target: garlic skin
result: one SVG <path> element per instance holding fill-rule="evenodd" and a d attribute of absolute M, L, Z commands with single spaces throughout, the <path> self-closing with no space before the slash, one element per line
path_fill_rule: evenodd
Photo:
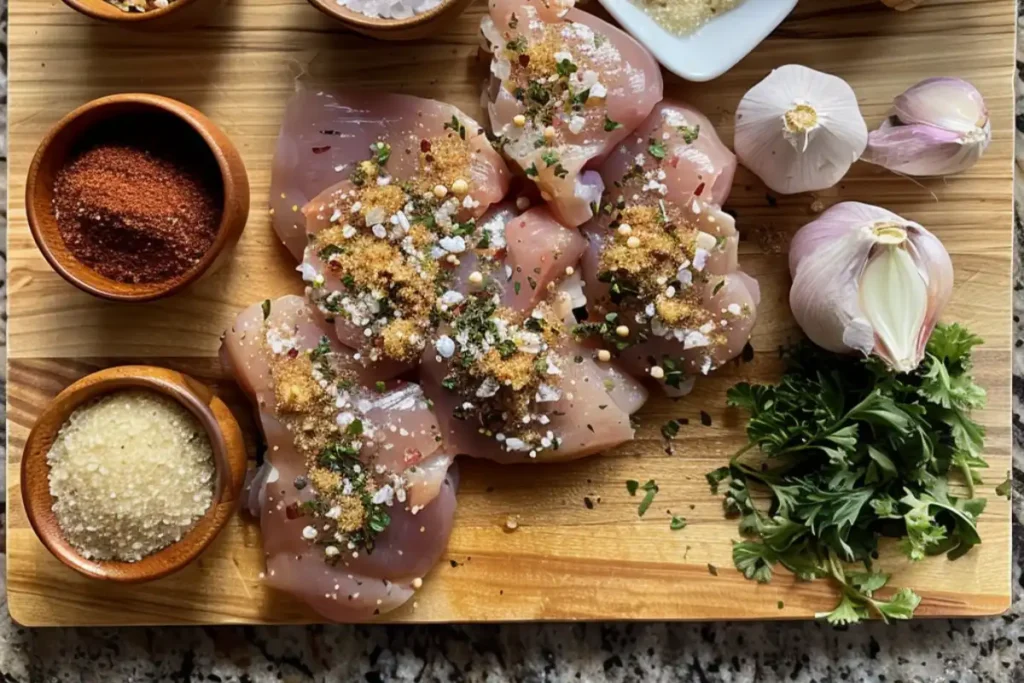
<path fill-rule="evenodd" d="M 812 342 L 832 352 L 876 354 L 897 372 L 910 372 L 921 363 L 927 341 L 952 293 L 954 275 L 951 259 L 939 239 L 920 225 L 881 208 L 856 202 L 839 203 L 799 230 L 790 245 L 789 264 L 793 282 L 790 292 L 790 305 L 797 322 Z"/>
<path fill-rule="evenodd" d="M 868 139 L 867 126 L 860 112 L 855 93 L 849 85 L 840 78 L 799 65 L 785 65 L 774 70 L 743 97 L 736 111 L 735 150 L 741 163 L 755 173 L 772 190 L 783 195 L 825 189 L 836 184 L 863 153 Z"/>
<path fill-rule="evenodd" d="M 981 94 L 973 85 L 960 79 L 943 77 L 927 79 L 913 86 L 894 100 L 892 115 L 875 131 L 871 132 L 863 160 L 899 173 L 912 176 L 938 176 L 959 173 L 971 167 L 981 158 L 991 141 L 991 124 L 987 107 Z"/>

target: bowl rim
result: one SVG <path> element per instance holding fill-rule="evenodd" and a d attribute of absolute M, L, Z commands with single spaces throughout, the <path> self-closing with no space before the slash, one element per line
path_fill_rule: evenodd
<path fill-rule="evenodd" d="M 66 5 L 83 14 L 97 20 L 113 23 L 144 23 L 157 20 L 185 7 L 201 0 L 175 0 L 166 7 L 149 10 L 145 12 L 127 12 L 118 8 L 104 0 L 62 0 Z M 104 3 L 122 15 L 96 10 L 97 3 Z"/>
<path fill-rule="evenodd" d="M 690 35 L 675 35 L 665 29 L 629 0 L 597 0 L 622 29 L 643 45 L 666 70 L 688 81 L 695 82 L 708 82 L 726 73 L 757 48 L 788 16 L 797 6 L 799 0 L 748 0 L 711 21 Z M 749 15 L 756 15 L 761 21 L 746 32 L 744 41 L 731 49 L 725 49 L 717 42 L 719 32 L 724 31 L 734 36 L 733 32 L 726 31 L 727 27 L 735 23 L 749 23 Z M 699 45 L 703 43 L 710 47 L 705 53 L 715 55 L 718 61 L 702 67 L 687 63 L 684 45 Z M 708 30 L 711 23 L 718 25 Z"/>
<path fill-rule="evenodd" d="M 107 300 L 130 302 L 143 302 L 175 294 L 200 278 L 210 267 L 233 238 L 232 229 L 235 221 L 240 221 L 244 230 L 248 209 L 248 179 L 243 175 L 240 186 L 228 156 L 232 155 L 240 159 L 236 148 L 211 120 L 191 106 L 174 99 L 150 93 L 123 93 L 96 98 L 83 104 L 62 117 L 47 133 L 37 147 L 27 174 L 25 192 L 26 214 L 30 232 L 38 248 L 51 267 L 67 281 L 85 292 Z M 117 282 L 90 269 L 99 280 L 111 283 L 110 289 L 95 285 L 82 279 L 56 255 L 40 225 L 44 218 L 37 211 L 35 196 L 45 189 L 40 186 L 40 172 L 56 144 L 82 116 L 99 112 L 97 120 L 68 140 L 70 146 L 89 128 L 119 115 L 131 115 L 133 108 L 167 114 L 181 121 L 198 135 L 217 163 L 223 192 L 220 208 L 221 214 L 214 241 L 196 264 L 185 272 L 164 282 L 138 284 Z M 239 218 L 231 208 L 244 204 L 245 213 Z M 89 269 L 86 265 L 70 257 L 77 265 Z M 145 291 L 133 291 L 138 287 L 144 287 Z M 129 291 L 115 291 L 114 287 Z"/>
<path fill-rule="evenodd" d="M 402 19 L 371 17 L 339 5 L 335 0 L 307 0 L 310 4 L 323 13 L 346 24 L 377 32 L 400 31 L 422 26 L 439 16 L 453 6 L 459 4 L 459 0 L 441 0 L 439 5 L 425 12 Z"/>
<path fill-rule="evenodd" d="M 90 578 L 126 583 L 136 583 L 158 579 L 181 569 L 190 563 L 212 543 L 232 516 L 240 497 L 241 477 L 234 481 L 239 457 L 244 471 L 246 454 L 242 445 L 240 428 L 229 410 L 209 389 L 186 375 L 169 369 L 152 366 L 127 365 L 111 367 L 86 375 L 61 391 L 46 407 L 37 419 L 25 443 L 20 466 L 21 499 L 30 525 L 47 550 L 65 565 Z M 47 455 L 56 435 L 74 410 L 95 399 L 118 391 L 132 389 L 150 390 L 172 399 L 196 417 L 210 440 L 214 456 L 215 478 L 214 493 L 208 508 L 181 539 L 135 562 L 86 559 L 64 537 L 52 508 L 53 498 L 49 489 L 49 466 Z M 197 386 L 204 388 L 211 398 L 208 403 L 196 390 Z M 225 431 L 238 433 L 230 438 Z"/>

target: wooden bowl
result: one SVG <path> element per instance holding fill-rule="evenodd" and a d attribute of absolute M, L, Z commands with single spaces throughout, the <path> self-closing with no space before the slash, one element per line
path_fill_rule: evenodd
<path fill-rule="evenodd" d="M 222 0 L 175 0 L 166 7 L 145 12 L 126 12 L 114 6 L 105 0 L 63 0 L 69 7 L 91 18 L 106 22 L 119 24 L 128 28 L 147 31 L 152 30 L 184 29 L 198 24 L 222 4 Z"/>
<path fill-rule="evenodd" d="M 26 442 L 21 465 L 21 492 L 28 519 L 36 534 L 48 550 L 64 564 L 89 577 L 118 582 L 142 582 L 160 578 L 184 567 L 197 557 L 219 533 L 238 506 L 247 463 L 247 456 L 240 427 L 226 405 L 206 386 L 187 376 L 172 370 L 149 366 L 120 366 L 106 369 L 84 377 L 61 392 L 50 404 L 36 422 Z M 76 408 L 101 395 L 128 388 L 152 390 L 174 399 L 193 414 L 204 427 L 212 445 L 216 471 L 215 491 L 209 509 L 181 540 L 136 562 L 97 561 L 84 558 L 65 540 L 52 509 L 53 501 L 49 488 L 49 468 L 47 457 L 59 430 Z"/>
<path fill-rule="evenodd" d="M 307 0 L 316 8 L 325 14 L 339 21 L 352 30 L 364 35 L 381 40 L 396 41 L 404 41 L 420 39 L 443 31 L 463 12 L 473 0 L 441 0 L 441 4 L 426 12 L 404 19 L 387 19 L 370 17 L 337 4 L 336 0 Z"/>
<path fill-rule="evenodd" d="M 249 209 L 249 185 L 246 170 L 237 150 L 226 135 L 211 121 L 192 107 L 172 99 L 150 94 L 120 94 L 93 100 L 73 111 L 60 120 L 41 142 L 30 166 L 26 183 L 26 209 L 30 230 L 40 251 L 56 272 L 73 285 L 95 296 L 116 301 L 147 301 L 174 294 L 200 278 L 203 274 L 226 261 L 240 237 L 247 220 Z M 181 144 L 194 147 L 197 153 L 209 153 L 209 163 L 217 166 L 222 201 L 220 224 L 213 244 L 197 264 L 181 275 L 163 282 L 131 284 L 108 278 L 77 260 L 67 248 L 59 232 L 53 208 L 54 183 L 59 170 L 84 146 L 88 134 L 104 127 L 118 125 L 122 120 L 125 126 L 138 127 L 147 122 L 163 126 L 160 133 Z"/>

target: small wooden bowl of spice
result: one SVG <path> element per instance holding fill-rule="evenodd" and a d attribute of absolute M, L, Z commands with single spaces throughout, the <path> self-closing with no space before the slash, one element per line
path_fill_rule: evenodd
<path fill-rule="evenodd" d="M 147 31 L 152 30 L 184 29 L 200 23 L 223 3 L 219 0 L 64 0 L 65 4 L 82 14 L 101 21 L 119 24 L 132 29 Z"/>
<path fill-rule="evenodd" d="M 146 301 L 176 293 L 227 259 L 241 235 L 249 212 L 249 183 L 240 155 L 225 134 L 200 112 L 176 100 L 149 94 L 122 94 L 93 100 L 67 115 L 51 130 L 38 149 L 29 170 L 26 191 L 27 215 L 31 232 L 43 256 L 62 277 L 84 291 L 106 299 L 122 301 Z"/>
<path fill-rule="evenodd" d="M 403 41 L 421 39 L 443 31 L 463 13 L 472 0 L 308 0 L 317 10 L 339 21 L 352 30 L 372 38 L 391 41 Z"/>
<path fill-rule="evenodd" d="M 140 582 L 159 578 L 184 567 L 198 556 L 219 533 L 238 506 L 247 460 L 241 429 L 228 408 L 208 387 L 185 375 L 162 367 L 122 366 L 103 370 L 82 378 L 60 393 L 37 420 L 26 443 L 21 466 L 21 490 L 27 516 L 40 541 L 63 563 L 89 577 L 121 582 Z"/>

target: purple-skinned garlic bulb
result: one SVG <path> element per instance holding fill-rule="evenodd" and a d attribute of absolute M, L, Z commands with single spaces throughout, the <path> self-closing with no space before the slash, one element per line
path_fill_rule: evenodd
<path fill-rule="evenodd" d="M 832 352 L 875 354 L 896 372 L 910 372 L 921 363 L 927 341 L 952 293 L 953 269 L 950 257 L 939 239 L 920 225 L 882 208 L 856 202 L 839 203 L 799 230 L 790 245 L 789 262 L 793 283 L 790 293 L 790 305 L 797 322 L 811 341 Z"/>
<path fill-rule="evenodd" d="M 877 130 L 870 133 L 863 160 L 902 174 L 913 176 L 940 176 L 958 173 L 970 168 L 981 158 L 991 141 L 991 124 L 987 107 L 981 94 L 973 85 L 961 79 L 942 77 L 927 79 L 913 86 L 894 100 L 892 114 Z"/>

